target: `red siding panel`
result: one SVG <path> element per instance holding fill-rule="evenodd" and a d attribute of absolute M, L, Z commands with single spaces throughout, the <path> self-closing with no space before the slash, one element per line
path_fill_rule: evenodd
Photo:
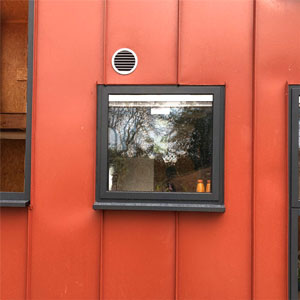
<path fill-rule="evenodd" d="M 106 16 L 105 65 L 106 69 L 105 76 L 105 84 L 177 84 L 177 32 L 178 0 L 150 1 L 143 1 L 135 0 L 131 1 L 115 0 L 107 0 Z M 111 63 L 111 59 L 116 50 L 122 48 L 130 48 L 138 55 L 138 65 L 135 71 L 129 75 L 120 75 L 113 70 Z"/>
<path fill-rule="evenodd" d="M 100 247 L 100 214 L 92 209 L 94 199 L 96 131 L 96 81 L 102 82 L 103 10 L 103 1 L 39 1 L 38 10 L 37 63 L 37 94 L 35 108 L 35 151 L 33 175 L 34 179 L 33 190 L 31 270 L 31 282 L 29 296 L 33 299 L 99 299 Z"/>
<path fill-rule="evenodd" d="M 124 299 L 137 299 L 141 300 L 146 299 L 150 300 L 169 299 L 174 299 L 175 283 L 175 222 L 174 213 L 170 212 L 143 212 L 141 211 L 131 212 L 105 211 L 104 216 L 103 259 L 103 299 L 119 300 Z"/>
<path fill-rule="evenodd" d="M 25 299 L 26 277 L 27 240 L 27 208 L 1 208 L 0 213 L 0 279 L 0 299 L 13 300 Z"/>
<path fill-rule="evenodd" d="M 290 84 L 300 84 L 300 21 L 299 17 L 300 9 L 300 2 L 279 0 L 271 1 L 262 1 L 257 1 L 256 64 L 256 130 L 255 155 L 254 159 L 255 167 L 254 181 L 255 193 L 255 259 L 254 263 L 255 269 L 254 294 L 257 299 L 287 299 L 288 285 L 288 251 L 288 207 L 287 156 L 287 111 L 286 82 Z"/>
<path fill-rule="evenodd" d="M 179 299 L 249 299 L 251 295 L 251 170 L 252 128 L 252 66 L 253 4 L 249 1 L 213 1 L 183 1 L 181 5 L 180 24 L 180 43 L 179 84 L 213 85 L 226 84 L 225 115 L 225 200 L 226 210 L 225 214 L 179 213 L 179 248 L 178 252 L 179 264 Z"/>
<path fill-rule="evenodd" d="M 103 299 L 173 299 L 175 288 L 175 223 L 174 212 L 115 212 L 104 212 L 103 269 Z M 177 0 L 157 1 L 129 1 L 107 0 L 106 6 L 105 73 L 105 84 L 177 84 L 177 36 L 178 4 Z M 138 57 L 138 66 L 134 72 L 126 76 L 117 74 L 112 68 L 111 59 L 115 51 L 123 47 L 133 49 Z"/>
<path fill-rule="evenodd" d="M 0 211 L 1 269 L 1 299 L 24 299 L 27 279 L 29 299 L 149 299 L 251 299 L 251 278 L 255 279 L 252 288 L 256 299 L 287 299 L 288 240 L 287 119 L 286 83 L 300 84 L 300 74 L 299 1 L 257 0 L 255 15 L 253 1 L 244 0 L 234 1 L 221 0 L 181 1 L 178 14 L 178 0 L 152 1 L 134 1 L 106 0 L 106 9 L 103 1 L 57 1 L 39 0 L 37 14 L 38 35 L 36 39 L 37 91 L 34 107 L 33 130 L 32 208 L 29 217 L 26 209 L 7 208 Z M 139 84 L 226 85 L 225 146 L 225 214 L 180 212 L 175 226 L 175 212 L 105 211 L 101 220 L 101 212 L 93 210 L 95 177 L 96 123 L 96 82 L 111 84 Z M 137 53 L 139 60 L 138 68 L 129 76 L 118 75 L 112 68 L 111 58 L 116 49 L 129 47 Z M 252 139 L 252 110 L 254 100 L 255 131 Z M 252 258 L 251 237 L 255 238 Z M 27 236 L 30 251 L 27 263 Z M 254 143 L 254 161 L 252 161 L 252 143 Z M 252 56 L 255 41 L 255 62 Z M 179 28 L 179 58 L 177 52 Z M 31 224 L 27 232 L 28 217 Z M 254 19 L 256 28 L 253 33 Z M 253 92 L 253 74 L 255 79 Z M 254 179 L 252 191 L 252 174 Z"/>

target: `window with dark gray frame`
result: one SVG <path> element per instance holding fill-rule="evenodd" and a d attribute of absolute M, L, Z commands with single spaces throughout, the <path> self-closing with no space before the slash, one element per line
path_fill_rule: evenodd
<path fill-rule="evenodd" d="M 225 86 L 219 86 L 114 86 L 97 85 L 98 104 L 97 121 L 97 156 L 96 179 L 96 200 L 94 204 L 94 209 L 167 210 L 180 210 L 224 212 L 224 123 L 225 101 Z"/>
<path fill-rule="evenodd" d="M 30 204 L 31 146 L 31 127 L 32 105 L 33 50 L 34 7 L 34 1 L 20 1 L 17 10 L 17 17 L 13 14 L 15 7 L 15 3 L 7 1 L 2 4 L 1 17 L 1 84 L 1 106 L 0 117 L 1 121 L 0 132 L 0 154 L 1 158 L 0 167 L 0 207 L 24 207 Z"/>
<path fill-rule="evenodd" d="M 300 182 L 299 184 L 300 176 L 300 128 L 300 85 L 289 86 L 289 158 L 290 156 L 289 163 L 290 176 L 289 180 L 290 184 L 289 190 L 290 198 L 290 232 L 289 236 L 290 250 L 289 260 L 290 268 L 289 280 L 290 284 L 290 299 L 300 299 L 300 247 Z"/>

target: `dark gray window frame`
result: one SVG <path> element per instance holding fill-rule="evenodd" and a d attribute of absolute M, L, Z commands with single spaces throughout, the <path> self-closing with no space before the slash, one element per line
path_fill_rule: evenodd
<path fill-rule="evenodd" d="M 298 276 L 297 272 L 298 260 L 298 218 L 300 215 L 300 209 L 298 208 L 294 208 L 290 210 L 290 229 L 289 240 L 290 246 L 289 244 L 290 249 L 289 262 L 290 267 L 289 268 L 289 298 L 293 300 L 298 300 Z"/>
<path fill-rule="evenodd" d="M 187 86 L 123 85 L 97 85 L 97 137 L 96 180 L 96 200 L 94 204 L 94 209 L 155 210 L 197 211 L 216 212 L 225 212 L 224 199 L 224 127 L 225 105 L 225 86 Z M 107 191 L 107 166 L 108 128 L 108 98 L 109 94 L 143 94 L 147 95 L 164 94 L 212 94 L 214 98 L 213 111 L 213 158 L 212 169 L 214 188 L 212 193 L 172 193 L 150 192 L 125 192 Z"/>
<path fill-rule="evenodd" d="M 32 98 L 33 76 L 33 58 L 34 28 L 34 1 L 28 1 L 28 41 L 27 77 L 27 103 L 26 126 L 26 132 L 25 155 L 25 168 L 24 175 L 25 179 L 24 188 L 24 192 L 0 192 L 0 207 L 24 207 L 29 205 L 30 201 L 30 194 L 31 172 L 31 146 L 32 124 Z"/>
<path fill-rule="evenodd" d="M 289 298 L 294 300 L 298 299 L 298 277 L 297 273 L 298 259 L 298 218 L 300 215 L 300 203 L 298 195 L 298 147 L 299 139 L 298 135 L 299 129 L 299 107 L 300 85 L 289 85 L 289 117 L 289 165 L 289 193 L 290 197 L 289 220 L 289 281 Z"/>

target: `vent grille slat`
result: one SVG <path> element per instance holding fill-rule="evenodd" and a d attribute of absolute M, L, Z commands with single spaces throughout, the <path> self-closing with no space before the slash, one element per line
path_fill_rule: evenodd
<path fill-rule="evenodd" d="M 131 68 L 135 66 L 134 65 L 122 64 L 116 64 L 116 67 L 127 67 Z"/>
<path fill-rule="evenodd" d="M 136 54 L 131 49 L 123 48 L 118 50 L 114 53 L 114 54 L 112 58 L 112 65 L 115 71 L 120 74 L 122 75 L 126 75 L 131 73 L 136 69 L 138 60 Z"/>

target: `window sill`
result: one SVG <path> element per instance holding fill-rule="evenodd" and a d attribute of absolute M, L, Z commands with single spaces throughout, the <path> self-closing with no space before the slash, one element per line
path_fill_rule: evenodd
<path fill-rule="evenodd" d="M 144 210 L 167 211 L 190 211 L 213 212 L 218 212 L 222 213 L 225 212 L 225 206 L 218 204 L 211 204 L 189 203 L 175 203 L 161 202 L 157 203 L 149 202 L 136 202 L 120 201 L 116 202 L 108 201 L 102 201 L 100 202 L 95 202 L 93 208 L 96 210 Z"/>
<path fill-rule="evenodd" d="M 29 205 L 30 201 L 28 200 L 2 200 L 1 198 L 0 203 L 0 207 L 27 207 Z"/>

